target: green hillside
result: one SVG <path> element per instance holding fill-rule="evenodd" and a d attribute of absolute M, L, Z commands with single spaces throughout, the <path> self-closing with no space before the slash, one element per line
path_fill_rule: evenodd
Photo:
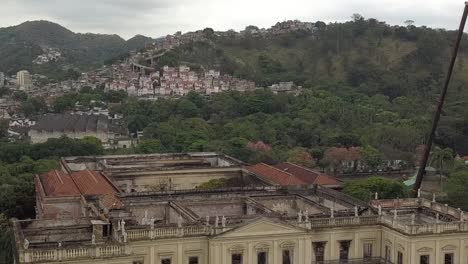
<path fill-rule="evenodd" d="M 315 32 L 293 32 L 286 34 L 261 36 L 257 35 L 229 36 L 205 35 L 210 41 L 187 44 L 167 53 L 160 62 L 176 65 L 182 62 L 198 63 L 205 67 L 213 67 L 242 78 L 252 79 L 259 85 L 264 86 L 281 81 L 292 81 L 314 91 L 325 90 L 348 100 L 361 96 L 386 96 L 391 103 L 397 102 L 408 104 L 408 115 L 399 118 L 413 117 L 425 120 L 425 127 L 430 118 L 445 76 L 456 32 L 411 26 L 391 26 L 373 19 L 361 19 L 348 22 L 328 24 L 317 22 Z M 465 107 L 468 103 L 468 89 L 466 85 L 468 78 L 468 69 L 465 65 L 468 57 L 468 39 L 464 36 L 444 114 L 439 131 L 438 143 L 452 147 L 463 153 L 468 152 L 468 130 Z"/>
<path fill-rule="evenodd" d="M 10 73 L 14 73 L 19 70 L 25 69 L 44 74 L 51 73 L 55 74 L 60 71 L 72 67 L 87 69 L 100 65 L 107 60 L 127 53 L 131 50 L 137 50 L 145 47 L 146 44 L 151 41 L 151 38 L 140 36 L 130 39 L 128 42 L 117 35 L 93 34 L 88 33 L 84 34 L 75 33 L 57 24 L 46 21 L 35 21 L 31 22 L 26 22 L 17 26 L 0 29 L 0 71 Z M 41 66 L 33 65 L 32 61 L 39 55 L 42 54 L 44 48 L 58 48 L 65 58 L 57 63 L 52 63 L 48 65 Z"/>

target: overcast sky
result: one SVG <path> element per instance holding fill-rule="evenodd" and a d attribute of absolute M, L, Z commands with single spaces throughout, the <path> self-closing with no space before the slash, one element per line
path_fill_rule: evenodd
<path fill-rule="evenodd" d="M 464 1 L 460 0 L 0 0 L 0 27 L 12 26 L 28 20 L 47 20 L 58 23 L 75 32 L 84 32 L 117 34 L 127 39 L 137 34 L 141 34 L 153 37 L 158 37 L 173 33 L 179 30 L 184 32 L 211 27 L 216 30 L 241 29 L 248 25 L 256 25 L 260 27 L 269 27 L 279 21 L 294 19 L 305 21 L 320 21 L 330 22 L 350 20 L 350 16 L 354 13 L 358 13 L 367 18 L 376 18 L 391 24 L 403 24 L 403 21 L 410 19 L 415 21 L 416 25 L 424 25 L 437 28 L 456 29 L 458 25 L 464 6 Z"/>

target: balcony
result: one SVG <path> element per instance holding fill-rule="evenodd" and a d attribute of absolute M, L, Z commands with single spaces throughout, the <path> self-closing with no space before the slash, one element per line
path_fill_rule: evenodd
<path fill-rule="evenodd" d="M 337 260 L 319 261 L 312 261 L 311 264 L 393 264 L 393 263 L 380 257 L 375 257 L 371 258 L 356 258 L 344 260 Z"/>

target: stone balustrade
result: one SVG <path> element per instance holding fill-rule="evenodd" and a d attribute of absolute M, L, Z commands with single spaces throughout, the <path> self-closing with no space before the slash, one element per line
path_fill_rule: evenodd
<path fill-rule="evenodd" d="M 382 225 L 408 235 L 435 234 L 441 233 L 468 232 L 468 221 L 439 222 L 424 224 L 408 224 L 408 220 L 404 221 L 400 221 L 398 216 L 388 215 L 375 215 L 343 217 L 313 218 L 307 219 L 303 216 L 299 222 L 297 218 L 288 220 L 290 224 L 306 229 L 311 230 L 321 228 L 327 228 L 366 225 Z M 71 260 L 85 258 L 99 258 L 115 256 L 127 256 L 131 254 L 131 248 L 129 244 L 111 244 L 87 246 L 80 245 L 74 248 L 70 246 L 52 249 L 48 248 L 32 248 L 20 250 L 20 261 L 26 263 L 56 262 L 66 260 Z M 179 227 L 175 226 L 138 228 L 133 229 L 130 227 L 127 231 L 128 241 L 160 239 L 172 237 L 195 236 L 208 236 L 218 234 L 232 229 L 240 224 L 231 225 L 224 227 L 205 226 L 206 225 L 190 225 Z M 424 200 L 419 202 L 417 199 L 401 199 L 400 201 L 408 207 L 424 204 L 423 206 L 433 209 L 442 209 L 454 216 L 457 214 L 463 216 L 460 210 L 451 208 L 447 206 Z M 391 207 L 390 203 L 384 205 Z"/>
<path fill-rule="evenodd" d="M 30 263 L 49 262 L 69 260 L 85 258 L 100 258 L 114 256 L 127 256 L 131 254 L 131 248 L 129 245 L 113 244 L 108 244 L 106 245 L 101 245 L 90 247 L 64 248 L 49 249 L 35 248 L 26 249 L 20 251 L 20 261 L 26 263 Z"/>
<path fill-rule="evenodd" d="M 151 229 L 131 229 L 127 231 L 129 241 L 135 240 L 154 239 L 172 237 L 188 236 L 199 235 L 205 235 L 214 233 L 210 230 L 215 228 L 206 227 L 206 226 L 197 225 L 195 226 L 185 226 L 180 228 L 178 227 L 162 227 Z"/>
<path fill-rule="evenodd" d="M 468 222 L 463 221 L 445 222 L 434 223 L 424 224 L 417 224 L 413 225 L 401 222 L 391 216 L 387 215 L 383 215 L 379 217 L 379 222 L 387 226 L 395 229 L 403 233 L 411 235 L 428 234 L 446 233 L 459 232 L 468 232 Z"/>
<path fill-rule="evenodd" d="M 351 226 L 354 225 L 373 225 L 378 224 L 378 216 L 362 216 L 358 217 L 342 217 L 330 218 L 310 219 L 307 221 L 300 221 L 302 222 L 292 221 L 291 223 L 298 226 L 303 228 L 310 229 L 329 227 Z"/>

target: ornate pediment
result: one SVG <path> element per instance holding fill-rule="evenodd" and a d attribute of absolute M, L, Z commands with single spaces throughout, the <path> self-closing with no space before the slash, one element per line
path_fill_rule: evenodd
<path fill-rule="evenodd" d="M 398 243 L 397 245 L 397 249 L 400 251 L 404 252 L 405 250 L 405 248 L 402 244 Z"/>
<path fill-rule="evenodd" d="M 423 247 L 417 250 L 419 252 L 431 252 L 432 250 L 432 248 L 427 247 Z"/>
<path fill-rule="evenodd" d="M 447 245 L 443 247 L 442 250 L 445 251 L 451 251 L 456 250 L 456 246 L 454 245 Z"/>
<path fill-rule="evenodd" d="M 260 218 L 251 222 L 239 227 L 221 234 L 218 236 L 223 237 L 245 237 L 252 236 L 256 237 L 261 236 L 266 236 L 282 234 L 297 234 L 306 232 L 304 229 L 290 225 L 286 223 L 279 220 L 267 218 Z"/>

